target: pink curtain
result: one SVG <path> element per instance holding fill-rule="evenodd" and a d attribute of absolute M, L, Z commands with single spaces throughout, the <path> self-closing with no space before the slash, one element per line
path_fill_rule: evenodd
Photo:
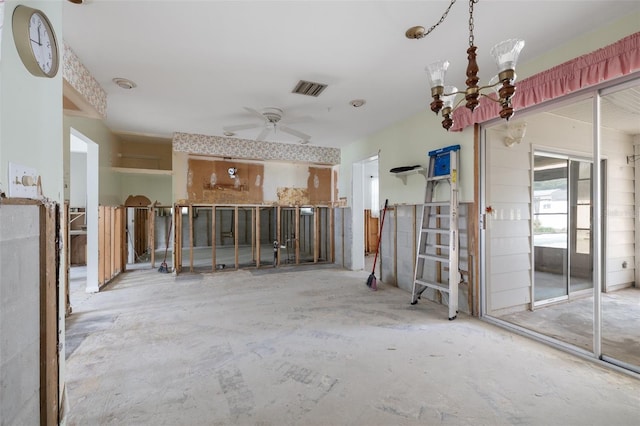
<path fill-rule="evenodd" d="M 610 45 L 564 63 L 525 79 L 517 83 L 516 93 L 512 99 L 512 103 L 515 111 L 552 99 L 562 96 L 586 87 L 640 70 L 640 31 Z M 500 106 L 495 102 L 482 98 L 479 105 L 472 114 L 466 107 L 457 108 L 453 113 L 454 124 L 450 131 L 459 131 L 475 123 L 481 123 L 499 116 Z"/>

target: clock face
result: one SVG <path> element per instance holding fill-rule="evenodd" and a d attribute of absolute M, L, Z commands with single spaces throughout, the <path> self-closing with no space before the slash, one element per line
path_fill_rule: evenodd
<path fill-rule="evenodd" d="M 54 65 L 53 55 L 54 56 L 50 33 L 44 19 L 38 12 L 32 14 L 29 23 L 29 31 L 31 47 L 35 58 L 38 65 L 45 74 L 50 74 Z"/>
<path fill-rule="evenodd" d="M 17 51 L 23 63 L 29 72 L 35 76 L 39 77 L 52 78 L 56 76 L 59 68 L 59 59 L 57 39 L 53 28 L 45 13 L 39 10 L 22 5 L 18 5 L 14 10 L 12 20 L 12 30 Z"/>

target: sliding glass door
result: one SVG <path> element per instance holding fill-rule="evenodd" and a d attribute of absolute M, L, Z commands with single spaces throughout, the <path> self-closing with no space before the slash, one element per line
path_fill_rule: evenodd
<path fill-rule="evenodd" d="M 528 114 L 520 113 L 518 120 L 527 124 L 527 134 L 519 144 L 508 144 L 509 125 L 498 123 L 484 128 L 481 155 L 484 168 L 481 182 L 483 225 L 481 230 L 483 278 L 482 309 L 486 316 L 510 324 L 556 343 L 640 373 L 640 328 L 637 324 L 640 312 L 640 222 L 637 212 L 640 206 L 640 80 L 636 79 L 561 101 Z"/>
<path fill-rule="evenodd" d="M 533 213 L 534 279 L 534 306 L 564 300 L 572 294 L 577 294 L 592 288 L 593 268 L 593 261 L 591 245 L 591 216 L 592 204 L 591 199 L 592 165 L 589 161 L 546 152 L 535 152 L 534 161 L 532 205 Z"/>

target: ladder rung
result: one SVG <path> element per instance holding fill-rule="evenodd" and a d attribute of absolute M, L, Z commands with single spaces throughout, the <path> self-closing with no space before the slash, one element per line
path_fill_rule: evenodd
<path fill-rule="evenodd" d="M 447 175 L 433 176 L 429 176 L 427 179 L 427 181 L 434 181 L 449 180 L 451 176 L 449 174 Z"/>
<path fill-rule="evenodd" d="M 435 233 L 446 234 L 450 232 L 450 229 L 448 228 L 422 228 L 421 231 L 426 233 L 431 232 Z"/>
<path fill-rule="evenodd" d="M 425 207 L 431 207 L 446 206 L 450 206 L 451 202 L 449 201 L 439 201 L 437 202 L 426 202 L 422 205 Z"/>
<path fill-rule="evenodd" d="M 425 287 L 431 288 L 442 291 L 448 293 L 450 292 L 448 285 L 444 283 L 437 283 L 424 281 L 417 279 L 416 278 L 415 283 L 421 285 Z"/>
<path fill-rule="evenodd" d="M 448 263 L 450 261 L 449 256 L 431 254 L 427 254 L 421 253 L 419 255 L 418 253 L 418 258 L 424 259 L 427 260 L 431 260 L 439 262 L 446 262 Z"/>
<path fill-rule="evenodd" d="M 449 245 L 435 244 L 426 244 L 426 248 L 446 249 L 450 249 Z"/>

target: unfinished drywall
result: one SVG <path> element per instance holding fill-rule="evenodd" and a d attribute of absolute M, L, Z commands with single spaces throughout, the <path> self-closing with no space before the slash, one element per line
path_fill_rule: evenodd
<path fill-rule="evenodd" d="M 307 187 L 309 198 L 309 202 L 314 205 L 327 205 L 331 203 L 332 199 L 332 193 L 331 176 L 332 170 L 328 168 L 322 168 L 309 166 L 308 171 Z"/>
<path fill-rule="evenodd" d="M 0 286 L 0 369 L 0 423 L 10 425 L 34 425 L 40 423 L 40 287 L 40 207 L 36 205 L 17 206 L 0 204 L 0 269 L 2 273 Z"/>
<path fill-rule="evenodd" d="M 300 163 L 266 162 L 255 161 L 251 162 L 213 158 L 190 157 L 174 153 L 174 191 L 176 199 L 194 203 L 221 204 L 265 204 L 287 206 L 320 205 L 331 205 L 336 179 L 332 174 L 332 168 L 328 166 L 318 166 Z M 186 190 L 182 189 L 182 184 Z"/>
<path fill-rule="evenodd" d="M 206 160 L 190 158 L 188 162 L 187 181 L 187 193 L 189 202 L 220 204 L 259 204 L 263 202 L 262 183 L 265 170 L 261 164 L 245 163 L 221 160 Z"/>

